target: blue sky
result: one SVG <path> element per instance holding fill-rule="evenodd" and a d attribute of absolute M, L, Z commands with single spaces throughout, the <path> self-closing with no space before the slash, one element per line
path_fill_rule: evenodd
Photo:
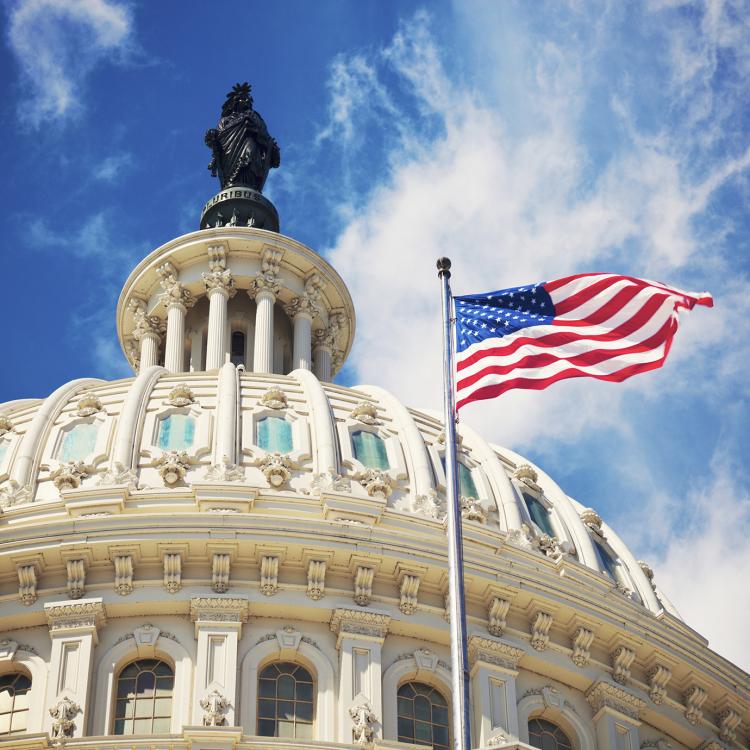
<path fill-rule="evenodd" d="M 351 288 L 358 314 L 357 343 L 340 382 L 382 384 L 412 406 L 440 408 L 439 292 L 433 263 L 440 254 L 454 259 L 454 292 L 484 291 L 588 270 L 625 272 L 715 294 L 716 307 L 686 317 L 666 368 L 618 385 L 579 380 L 562 383 L 542 393 L 517 393 L 465 410 L 462 417 L 487 436 L 540 462 L 571 496 L 596 508 L 656 570 L 656 579 L 685 617 L 721 653 L 750 668 L 750 586 L 750 496 L 748 488 L 748 371 L 750 140 L 750 6 L 737 0 L 613 2 L 329 2 L 223 3 L 218 13 L 197 2 L 126 3 L 115 0 L 6 0 L 1 67 L 5 229 L 3 297 L 5 365 L 0 371 L 2 400 L 45 395 L 66 380 L 86 375 L 114 378 L 128 374 L 114 334 L 114 312 L 119 288 L 137 261 L 166 240 L 196 228 L 201 204 L 215 192 L 202 132 L 214 124 L 225 93 L 235 81 L 250 80 L 258 109 L 282 147 L 282 167 L 271 175 L 265 191 L 280 210 L 282 230 L 317 249 L 337 267 Z"/>

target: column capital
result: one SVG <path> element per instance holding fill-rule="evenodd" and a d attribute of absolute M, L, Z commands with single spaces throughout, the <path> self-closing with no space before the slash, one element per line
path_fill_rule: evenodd
<path fill-rule="evenodd" d="M 254 298 L 258 297 L 263 291 L 272 294 L 274 298 L 278 295 L 280 288 L 280 278 L 279 274 L 280 262 L 283 254 L 281 250 L 266 246 L 263 250 L 261 258 L 261 269 L 251 282 L 250 288 L 247 293 Z"/>
<path fill-rule="evenodd" d="M 387 615 L 356 610 L 352 610 L 340 608 L 333 611 L 330 623 L 330 629 L 338 636 L 337 643 L 337 649 L 344 638 L 353 638 L 359 640 L 373 641 L 382 644 L 387 634 L 391 617 Z"/>
<path fill-rule="evenodd" d="M 195 625 L 195 633 L 197 638 L 201 626 L 208 626 L 235 627 L 239 631 L 243 623 L 247 622 L 248 616 L 249 600 L 242 598 L 199 597 L 190 599 L 190 616 Z"/>
<path fill-rule="evenodd" d="M 646 702 L 624 688 L 605 681 L 600 681 L 593 684 L 586 693 L 586 698 L 595 713 L 594 721 L 600 712 L 615 711 L 619 714 L 637 723 L 640 716 L 647 706 Z"/>
<path fill-rule="evenodd" d="M 324 328 L 318 329 L 313 332 L 313 349 L 322 348 L 332 352 L 336 347 L 340 333 L 345 323 L 345 316 L 341 313 L 332 313 L 329 317 L 328 323 Z"/>
<path fill-rule="evenodd" d="M 213 270 L 202 274 L 203 279 L 207 294 L 210 298 L 214 293 L 220 293 L 228 299 L 232 297 L 236 294 L 236 288 L 234 279 L 229 268 L 222 270 Z"/>
<path fill-rule="evenodd" d="M 65 601 L 45 604 L 44 609 L 48 622 L 51 637 L 90 632 L 94 634 L 94 641 L 97 642 L 97 628 L 106 623 L 106 615 L 102 598 L 90 598 Z"/>
<path fill-rule="evenodd" d="M 316 299 L 306 293 L 299 296 L 295 296 L 289 304 L 285 306 L 285 313 L 292 319 L 303 316 L 312 320 L 318 312 Z"/>
<path fill-rule="evenodd" d="M 179 282 L 177 271 L 172 263 L 166 262 L 156 269 L 160 279 L 160 285 L 164 292 L 160 296 L 161 303 L 168 309 L 172 306 L 177 306 L 185 311 L 193 306 L 196 301 L 192 293 L 188 290 Z"/>
<path fill-rule="evenodd" d="M 505 670 L 515 671 L 519 660 L 526 653 L 523 649 L 514 647 L 502 641 L 477 635 L 473 635 L 469 637 L 468 646 L 469 661 L 471 668 L 479 663 L 499 667 Z"/>
<path fill-rule="evenodd" d="M 135 340 L 139 341 L 148 336 L 154 337 L 158 339 L 162 336 L 166 329 L 166 324 L 159 316 L 147 314 L 146 305 L 142 300 L 133 299 L 130 303 L 134 322 L 134 326 L 132 335 Z"/>

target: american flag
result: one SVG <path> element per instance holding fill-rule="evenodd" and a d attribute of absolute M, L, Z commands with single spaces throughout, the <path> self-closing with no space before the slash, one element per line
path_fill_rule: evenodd
<path fill-rule="evenodd" d="M 616 274 L 590 273 L 482 294 L 455 297 L 456 333 L 456 408 L 473 401 L 491 398 L 515 388 L 541 390 L 558 381 L 568 378 L 586 376 L 619 383 L 632 375 L 660 367 L 664 363 L 678 326 L 678 311 L 699 305 L 714 306 L 711 294 L 685 292 L 659 283 Z"/>

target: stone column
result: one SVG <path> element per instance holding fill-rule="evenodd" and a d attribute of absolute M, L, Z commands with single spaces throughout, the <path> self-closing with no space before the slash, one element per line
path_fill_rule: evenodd
<path fill-rule="evenodd" d="M 226 267 L 226 252 L 223 246 L 213 246 L 208 248 L 209 260 L 209 272 L 202 274 L 209 302 L 209 314 L 207 340 L 206 370 L 219 369 L 225 361 L 227 350 L 227 301 L 237 293 L 231 271 Z"/>
<path fill-rule="evenodd" d="M 639 716 L 647 706 L 645 702 L 625 689 L 608 682 L 601 681 L 594 684 L 586 693 L 586 697 L 594 712 L 593 718 L 599 750 L 637 750 L 640 746 L 638 729 L 640 725 Z"/>
<path fill-rule="evenodd" d="M 313 335 L 314 371 L 319 380 L 323 382 L 330 382 L 332 378 L 332 358 L 339 332 L 342 326 L 343 316 L 338 313 L 330 314 L 328 324 L 325 328 L 316 330 Z"/>
<path fill-rule="evenodd" d="M 242 624 L 248 620 L 248 600 L 240 598 L 217 598 L 191 598 L 191 619 L 195 624 L 195 636 L 198 642 L 193 698 L 192 725 L 223 726 L 235 726 L 237 710 L 237 648 L 241 633 Z"/>
<path fill-rule="evenodd" d="M 354 738 L 353 732 L 362 716 L 369 717 L 367 732 L 371 729 L 374 738 L 382 738 L 383 705 L 382 698 L 382 666 L 381 651 L 391 617 L 384 615 L 359 610 L 335 609 L 329 626 L 337 635 L 337 648 L 340 654 L 339 675 L 339 741 L 350 745 Z"/>
<path fill-rule="evenodd" d="M 474 723 L 473 734 L 475 745 L 481 747 L 516 741 L 519 735 L 515 681 L 518 674 L 516 666 L 524 651 L 497 640 L 474 635 L 469 638 L 469 652 L 471 687 Z"/>
<path fill-rule="evenodd" d="M 256 305 L 255 332 L 253 362 L 253 371 L 260 373 L 273 373 L 274 306 L 280 288 L 279 267 L 282 253 L 272 248 L 266 248 L 263 252 L 261 263 L 261 270 L 252 281 L 248 294 L 255 299 Z"/>
<path fill-rule="evenodd" d="M 160 284 L 163 290 L 161 301 L 167 310 L 167 322 L 165 352 L 165 368 L 171 372 L 184 372 L 185 317 L 188 308 L 193 306 L 195 301 L 192 295 L 178 280 L 177 271 L 171 263 L 166 262 L 156 269 L 161 279 Z"/>
<path fill-rule="evenodd" d="M 159 344 L 165 328 L 164 323 L 158 316 L 147 314 L 145 303 L 139 300 L 132 300 L 131 305 L 134 322 L 133 337 L 139 344 L 139 350 L 140 370 L 144 370 L 158 363 Z"/>
<path fill-rule="evenodd" d="M 190 371 L 200 371 L 202 367 L 203 341 L 203 335 L 202 330 L 198 330 L 191 333 L 191 340 Z"/>
<path fill-rule="evenodd" d="M 44 609 L 48 621 L 52 643 L 44 716 L 45 728 L 54 740 L 84 736 L 90 710 L 89 699 L 93 661 L 93 649 L 98 644 L 97 629 L 105 620 L 105 613 L 101 598 L 89 598 L 45 604 Z"/>
<path fill-rule="evenodd" d="M 293 369 L 301 369 L 312 370 L 312 322 L 315 312 L 314 302 L 308 294 L 294 298 L 285 310 L 287 314 L 293 321 Z"/>

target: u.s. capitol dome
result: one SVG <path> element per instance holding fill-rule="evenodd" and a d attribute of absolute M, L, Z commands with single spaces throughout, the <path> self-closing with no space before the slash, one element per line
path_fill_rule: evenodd
<path fill-rule="evenodd" d="M 451 743 L 443 422 L 437 415 L 407 407 L 375 384 L 344 388 L 331 382 L 351 348 L 355 330 L 354 306 L 343 280 L 319 254 L 279 232 L 274 208 L 254 187 L 229 185 L 205 206 L 200 230 L 168 242 L 142 261 L 124 284 L 117 311 L 117 334 L 136 375 L 111 382 L 82 377 L 43 397 L 0 404 L 0 747 L 181 750 L 430 745 L 442 750 Z M 534 746 L 548 750 L 717 750 L 747 747 L 750 712 L 749 675 L 709 649 L 706 641 L 681 620 L 652 575 L 597 513 L 573 500 L 538 466 L 461 425 L 459 444 L 474 747 Z"/>

